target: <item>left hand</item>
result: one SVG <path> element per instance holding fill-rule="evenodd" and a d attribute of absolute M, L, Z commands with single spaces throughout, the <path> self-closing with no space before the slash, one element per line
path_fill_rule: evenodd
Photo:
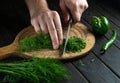
<path fill-rule="evenodd" d="M 74 22 L 76 22 L 80 21 L 82 14 L 88 7 L 88 4 L 86 0 L 60 0 L 60 6 L 62 10 L 63 14 L 64 20 L 66 23 L 69 19 L 70 18 L 70 14 L 71 14 L 74 20 Z"/>

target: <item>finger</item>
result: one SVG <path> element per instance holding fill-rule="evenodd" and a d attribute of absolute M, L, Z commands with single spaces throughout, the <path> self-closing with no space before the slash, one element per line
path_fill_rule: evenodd
<path fill-rule="evenodd" d="M 60 18 L 57 12 L 54 11 L 53 13 L 53 17 L 55 18 L 53 18 L 55 25 L 58 37 L 60 44 L 64 43 L 63 42 L 63 35 L 61 23 Z"/>
<path fill-rule="evenodd" d="M 84 11 L 88 8 L 88 4 L 86 2 L 86 5 L 80 5 L 79 10 L 80 18 L 81 20 L 81 17 Z"/>
<path fill-rule="evenodd" d="M 31 23 L 37 33 L 41 31 L 40 28 L 40 27 L 37 20 L 31 20 Z"/>
<path fill-rule="evenodd" d="M 40 18 L 39 17 L 39 21 L 40 27 L 42 32 L 47 33 L 48 33 L 47 25 L 46 24 L 44 20 L 44 16 Z"/>
<path fill-rule="evenodd" d="M 53 47 L 54 49 L 58 49 L 59 45 L 59 43 L 57 35 L 57 31 L 56 31 L 54 23 L 52 18 L 48 16 L 48 18 L 46 15 L 46 19 L 45 19 L 47 24 L 48 30 L 49 33 L 51 38 Z"/>
<path fill-rule="evenodd" d="M 68 21 L 70 16 L 69 13 L 69 12 L 67 8 L 64 4 L 65 3 L 61 3 L 60 6 L 63 14 L 64 20 L 66 23 Z"/>
<path fill-rule="evenodd" d="M 80 22 L 83 12 L 83 10 L 80 10 L 79 13 L 80 17 L 79 20 Z"/>
<path fill-rule="evenodd" d="M 88 7 L 88 5 L 87 0 L 85 3 L 84 9 L 85 11 Z"/>
<path fill-rule="evenodd" d="M 79 10 L 83 12 L 87 9 L 87 7 L 86 2 L 81 2 L 83 3 L 79 5 Z"/>
<path fill-rule="evenodd" d="M 72 9 L 71 12 L 71 13 L 74 20 L 76 22 L 80 21 L 81 15 L 81 13 L 78 7 L 74 8 L 74 13 Z"/>

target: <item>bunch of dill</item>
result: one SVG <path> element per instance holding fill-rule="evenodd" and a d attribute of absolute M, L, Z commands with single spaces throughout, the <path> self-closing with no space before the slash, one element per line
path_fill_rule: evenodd
<path fill-rule="evenodd" d="M 22 80 L 22 83 L 58 83 L 63 80 L 68 78 L 69 77 L 66 69 L 60 61 L 52 59 L 46 58 L 48 59 L 43 58 L 41 59 L 33 58 L 30 60 L 23 60 L 18 62 L 0 63 L 0 83 L 21 83 Z"/>

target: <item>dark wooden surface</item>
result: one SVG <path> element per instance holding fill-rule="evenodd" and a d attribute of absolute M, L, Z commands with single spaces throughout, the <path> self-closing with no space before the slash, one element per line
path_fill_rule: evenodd
<path fill-rule="evenodd" d="M 115 2 L 108 2 L 110 3 L 103 1 L 92 0 L 90 1 L 89 2 L 89 7 L 87 11 L 83 14 L 82 18 L 82 22 L 91 29 L 90 23 L 92 19 L 92 16 L 99 16 L 103 15 L 107 17 L 110 21 L 111 27 L 110 31 L 104 36 L 102 37 L 96 37 L 96 43 L 94 47 L 90 53 L 84 57 L 83 57 L 78 60 L 72 62 L 72 64 L 78 71 L 82 76 L 78 76 L 76 72 L 70 74 L 73 75 L 73 79 L 71 79 L 75 81 L 74 82 L 70 81 L 69 83 L 102 83 L 120 83 L 120 10 L 117 6 Z M 118 33 L 117 38 L 117 39 L 114 44 L 115 45 L 112 45 L 104 55 L 101 55 L 100 53 L 100 49 L 103 43 L 107 41 L 110 37 L 115 26 L 115 29 L 116 28 Z M 83 76 L 85 80 L 77 81 L 77 79 L 74 79 L 75 78 L 74 75 L 76 73 L 76 78 L 83 78 Z M 91 62 L 92 59 L 96 60 L 93 62 Z M 67 68 L 71 71 L 73 69 Z M 81 64 L 81 60 L 83 64 L 82 66 Z"/>
<path fill-rule="evenodd" d="M 107 17 L 110 21 L 111 26 L 110 30 L 105 36 L 101 37 L 96 37 L 96 42 L 94 47 L 87 55 L 76 60 L 70 61 L 65 62 L 65 66 L 67 67 L 68 71 L 71 76 L 71 78 L 72 79 L 63 81 L 63 83 L 120 83 L 120 10 L 118 7 L 120 6 L 115 5 L 115 3 L 109 2 L 108 4 L 107 0 L 106 1 L 96 0 L 89 0 L 88 3 L 89 3 L 89 7 L 83 14 L 81 22 L 85 24 L 87 27 L 91 29 L 90 23 L 92 19 L 92 16 L 99 16 L 103 15 Z M 0 25 L 0 46 L 3 46 L 8 44 L 12 42 L 16 34 L 12 30 L 7 28 L 3 25 Z M 110 37 L 112 33 L 112 31 L 114 27 L 117 29 L 117 34 L 118 32 L 117 38 L 113 45 L 109 48 L 107 52 L 103 55 L 100 54 L 100 49 L 103 43 L 105 43 Z M 15 59 L 13 58 L 15 57 L 11 58 L 9 59 Z M 93 63 L 91 60 L 93 60 L 94 59 Z"/>

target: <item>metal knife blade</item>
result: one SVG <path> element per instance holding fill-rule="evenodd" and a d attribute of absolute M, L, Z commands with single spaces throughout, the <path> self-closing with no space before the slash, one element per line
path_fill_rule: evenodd
<path fill-rule="evenodd" d="M 68 43 L 68 39 L 70 31 L 70 30 L 72 23 L 72 18 L 70 18 L 68 22 L 68 27 L 66 37 L 64 46 L 62 55 L 65 53 L 67 44 Z"/>

